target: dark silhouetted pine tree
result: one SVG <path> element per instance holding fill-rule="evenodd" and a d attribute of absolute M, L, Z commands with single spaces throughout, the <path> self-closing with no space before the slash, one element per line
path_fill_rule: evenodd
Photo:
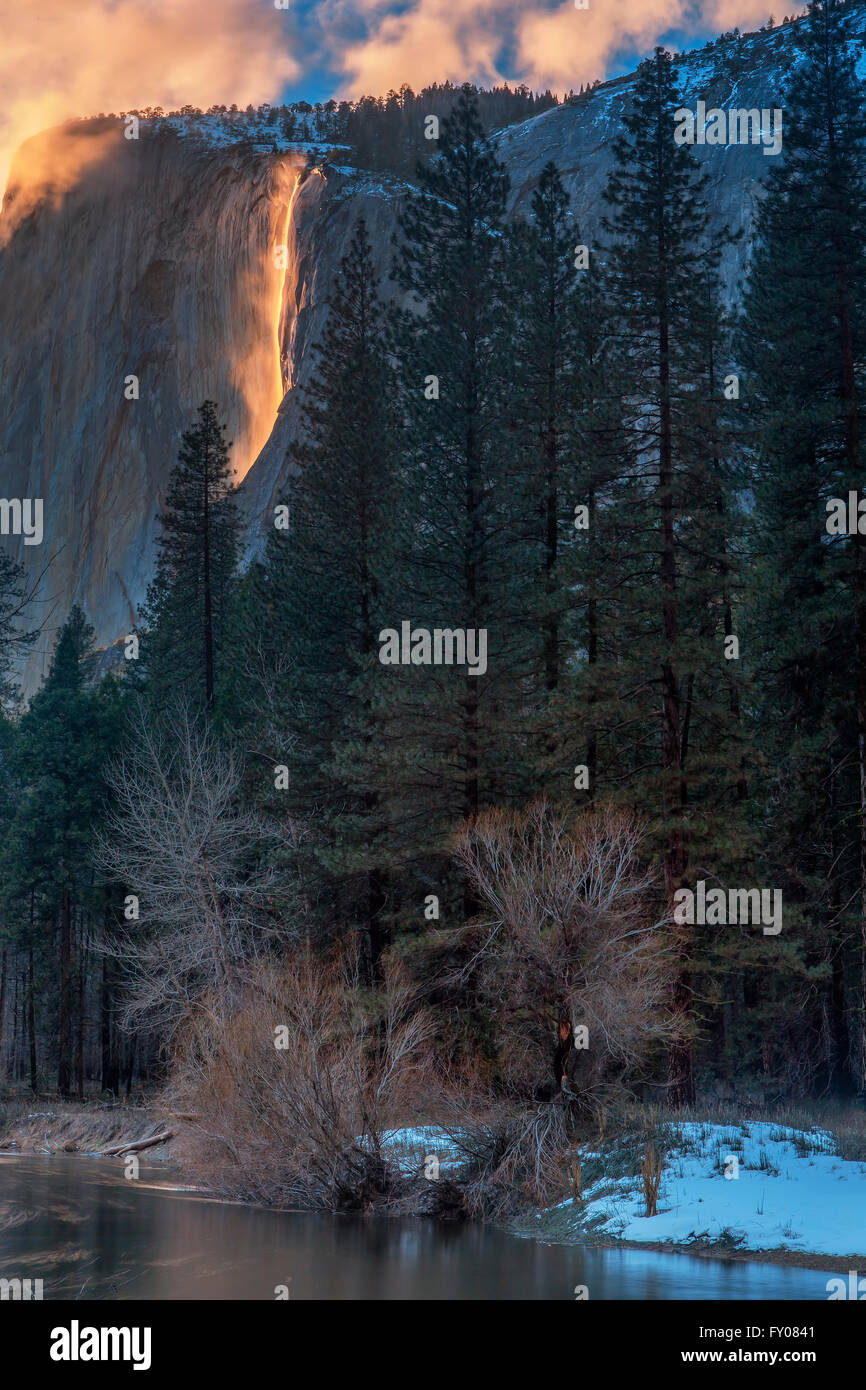
<path fill-rule="evenodd" d="M 219 423 L 217 404 L 207 400 L 199 409 L 199 422 L 184 434 L 177 464 L 171 476 L 161 523 L 156 571 L 139 620 L 142 633 L 140 672 L 155 710 L 170 698 L 183 698 L 211 709 L 227 662 L 227 647 L 238 556 L 238 523 L 224 426 Z"/>
<path fill-rule="evenodd" d="M 612 502 L 618 547 L 615 596 L 608 610 L 607 662 L 598 675 L 611 718 L 605 734 L 608 785 L 621 788 L 653 821 L 669 910 L 686 878 L 722 872 L 742 853 L 734 811 L 741 800 L 742 762 L 735 661 L 726 660 L 726 625 L 729 629 L 737 589 L 731 540 L 735 528 L 736 480 L 725 421 L 724 336 L 716 277 L 722 245 L 708 236 L 705 181 L 689 148 L 674 141 L 675 113 L 683 105 L 671 56 L 659 49 L 640 67 L 624 136 L 614 144 L 615 164 L 606 193 L 612 216 L 605 224 L 614 241 L 606 258 L 618 340 L 631 377 L 623 399 L 627 444 Z M 670 1094 L 675 1103 L 687 1103 L 694 1095 L 692 1032 L 696 1021 L 695 936 L 685 924 L 678 933 L 680 969 L 673 1007 L 683 1027 L 670 1056 Z"/>
<path fill-rule="evenodd" d="M 866 696 L 866 536 L 828 535 L 826 503 L 863 486 L 863 426 L 866 403 L 866 193 L 864 91 L 847 38 L 848 11 L 844 4 L 813 4 L 796 33 L 802 56 L 785 93 L 784 161 L 772 170 L 760 209 L 738 350 L 744 364 L 745 402 L 754 466 L 750 615 L 761 674 L 756 708 L 762 769 L 761 791 L 769 870 L 784 891 L 789 951 L 769 989 L 764 1018 L 780 1049 L 804 1051 L 801 1073 L 835 1089 L 863 1085 L 866 1074 Z M 789 1010 L 792 996 L 800 1002 L 795 1019 Z"/>
<path fill-rule="evenodd" d="M 376 968 L 389 934 L 390 899 L 385 887 L 390 841 L 389 790 L 382 771 L 384 744 L 381 686 L 385 672 L 379 661 L 379 633 L 394 613 L 397 560 L 406 549 L 397 446 L 396 388 L 385 350 L 383 313 L 365 223 L 360 221 L 341 264 L 313 379 L 304 403 L 304 441 L 292 454 L 300 472 L 290 495 L 288 529 L 273 529 L 252 585 L 253 614 L 250 623 L 271 697 L 259 713 L 272 730 L 260 737 L 272 756 L 265 776 L 272 778 L 275 764 L 289 768 L 289 788 L 274 792 L 272 805 L 287 808 L 304 823 L 307 832 L 299 856 L 330 918 L 360 930 L 371 970 Z"/>
<path fill-rule="evenodd" d="M 401 618 L 428 629 L 484 629 L 487 634 L 487 673 L 471 675 L 467 667 L 415 665 L 389 668 L 395 702 L 392 749 L 395 784 L 402 788 L 407 854 L 435 856 L 443 850 L 451 828 L 483 806 L 524 796 L 532 789 L 525 755 L 525 708 L 536 627 L 531 595 L 533 560 L 528 527 L 527 490 L 519 469 L 517 398 L 512 357 L 515 319 L 509 281 L 509 246 L 503 230 L 509 179 L 482 130 L 474 97 L 464 89 L 451 116 L 442 123 L 438 155 L 417 170 L 421 190 L 406 201 L 394 277 L 415 304 L 397 315 L 394 348 L 402 387 L 408 491 L 414 514 L 413 548 L 406 567 L 404 600 L 389 626 L 399 628 Z M 442 860 L 428 882 L 444 891 Z"/>

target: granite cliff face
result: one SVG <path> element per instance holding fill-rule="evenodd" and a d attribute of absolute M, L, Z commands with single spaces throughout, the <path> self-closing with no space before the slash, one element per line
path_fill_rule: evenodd
<path fill-rule="evenodd" d="M 31 691 L 45 671 L 56 628 L 74 601 L 82 604 L 105 647 L 129 632 L 152 570 L 156 521 L 181 434 L 206 396 L 218 400 L 229 427 L 250 551 L 256 547 L 291 471 L 287 455 L 298 426 L 299 387 L 309 378 L 336 271 L 358 216 L 364 214 L 382 272 L 387 272 L 404 184 L 330 165 L 304 172 L 304 154 L 271 139 L 236 143 L 201 119 L 141 125 L 138 141 L 124 140 L 122 125 L 97 122 L 47 133 L 22 148 L 10 179 L 0 232 L 0 497 L 44 499 L 43 545 L 23 546 L 23 537 L 4 540 L 40 578 L 46 633 L 22 676 Z M 592 247 L 604 209 L 601 195 L 611 164 L 611 147 L 631 98 L 633 78 L 620 79 L 498 135 L 498 147 L 512 178 L 512 212 L 526 214 L 541 168 L 554 159 L 571 194 L 580 240 Z M 687 57 L 681 70 L 687 106 L 781 107 L 780 91 L 796 55 L 789 27 Z M 748 257 L 749 233 L 765 176 L 774 162 L 762 145 L 696 146 L 709 172 L 712 226 L 747 233 L 738 247 L 726 250 L 723 266 L 729 297 L 736 300 Z M 852 12 L 852 43 L 862 52 L 866 11 Z M 127 399 L 129 376 L 138 377 L 139 399 Z"/>
<path fill-rule="evenodd" d="M 5 404 L 0 451 L 3 496 L 43 498 L 45 531 L 42 547 L 21 547 L 27 564 L 43 566 L 50 560 L 39 595 L 59 622 L 75 599 L 83 603 L 103 644 L 128 631 L 151 572 L 156 515 L 182 430 L 205 397 L 218 400 L 229 424 L 238 471 L 245 472 L 268 438 L 283 393 L 278 334 L 291 335 L 291 314 L 280 324 L 283 286 L 290 274 L 273 251 L 285 238 L 300 171 L 295 158 L 252 159 L 187 144 L 169 136 L 147 139 L 145 132 L 137 143 L 115 134 L 100 160 L 65 196 L 45 202 L 16 226 L 0 256 L 0 396 Z M 88 137 L 51 132 L 59 147 Z"/>

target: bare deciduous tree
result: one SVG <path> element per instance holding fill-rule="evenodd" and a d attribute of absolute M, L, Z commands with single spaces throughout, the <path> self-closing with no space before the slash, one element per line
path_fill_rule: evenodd
<path fill-rule="evenodd" d="M 239 756 L 219 744 L 212 731 L 182 706 L 157 723 L 140 710 L 135 718 L 132 739 L 109 773 L 115 803 L 99 845 L 98 860 L 104 874 L 126 885 L 134 899 L 133 916 L 112 939 L 109 949 L 122 961 L 128 976 L 127 1026 L 147 1020 L 172 1037 L 197 1009 L 226 1018 L 235 1006 L 253 967 L 277 936 L 290 938 L 290 895 L 285 880 L 261 860 L 267 842 L 296 833 L 294 826 L 269 826 L 242 804 L 240 792 L 243 769 Z"/>
<path fill-rule="evenodd" d="M 455 851 L 485 912 L 464 934 L 464 963 L 452 984 L 474 982 L 497 1027 L 497 1080 L 462 1069 L 446 1088 L 447 1128 L 470 1166 L 464 1195 L 470 1211 L 499 1215 L 568 1194 L 571 1186 L 569 1154 L 581 1116 L 626 1093 L 648 1051 L 671 1032 L 667 1008 L 674 965 L 667 924 L 654 918 L 653 877 L 641 863 L 641 826 L 632 816 L 613 808 L 593 808 L 566 819 L 542 800 L 525 812 L 493 809 L 472 820 L 455 838 Z M 563 1020 L 569 1024 L 578 1043 L 565 1054 L 557 1045 Z"/>
<path fill-rule="evenodd" d="M 465 971 L 476 971 L 480 987 L 495 1014 L 511 1061 L 508 1070 L 515 1081 L 549 1073 L 559 1014 L 566 1013 L 575 1029 L 587 1029 L 585 1056 L 574 1074 L 572 1089 L 598 1095 L 631 1073 L 651 1045 L 667 1035 L 666 1001 L 672 973 L 671 945 L 665 923 L 654 918 L 653 876 L 641 863 L 642 826 L 630 814 L 611 807 L 583 811 L 567 821 L 542 800 L 526 811 L 490 810 L 465 827 L 455 839 L 455 852 L 488 916 L 475 930 L 480 941 Z"/>

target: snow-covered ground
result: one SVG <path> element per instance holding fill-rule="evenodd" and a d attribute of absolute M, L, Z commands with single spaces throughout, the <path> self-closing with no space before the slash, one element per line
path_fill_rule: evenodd
<path fill-rule="evenodd" d="M 382 1137 L 383 1145 L 403 1172 L 416 1172 L 425 1166 L 429 1157 L 434 1156 L 437 1160 L 439 1173 L 452 1172 L 465 1161 L 454 1141 L 437 1126 L 423 1126 L 398 1129 L 386 1132 Z"/>
<path fill-rule="evenodd" d="M 720 1123 L 676 1122 L 666 1125 L 655 1146 L 665 1154 L 656 1216 L 647 1218 L 642 1183 L 638 1170 L 643 1144 L 634 1140 L 606 1144 L 603 1150 L 586 1148 L 580 1154 L 583 1182 L 582 1201 L 571 1199 L 536 1215 L 537 1235 L 558 1240 L 610 1237 L 626 1242 L 699 1243 L 753 1251 L 787 1250 L 839 1256 L 866 1255 L 866 1162 L 842 1159 L 832 1133 L 819 1129 L 801 1130 L 766 1122 Z M 407 1171 L 420 1169 L 429 1155 L 437 1156 L 440 1173 L 458 1176 L 464 1158 L 452 1140 L 435 1126 L 389 1131 L 384 1143 Z"/>
<path fill-rule="evenodd" d="M 672 1147 L 666 1153 L 656 1216 L 647 1218 L 640 1176 L 599 1177 L 583 1190 L 583 1203 L 568 1201 L 555 1210 L 565 1216 L 573 1209 L 575 1233 L 589 1222 L 596 1234 L 609 1234 L 625 1241 L 686 1244 L 696 1241 L 719 1243 L 750 1251 L 779 1249 L 837 1255 L 866 1254 L 866 1163 L 839 1158 L 832 1134 L 821 1130 L 801 1131 L 770 1123 L 747 1123 L 735 1126 L 704 1123 L 683 1123 L 669 1126 Z M 587 1152 L 581 1157 L 585 1168 L 605 1161 L 605 1154 Z"/>
<path fill-rule="evenodd" d="M 264 150 L 270 150 L 275 146 L 279 152 L 324 153 L 336 150 L 349 150 L 351 146 L 313 136 L 306 137 L 297 132 L 288 138 L 284 133 L 281 121 L 267 111 L 262 109 L 250 113 L 242 112 L 173 114 L 155 118 L 148 122 L 155 132 L 171 131 L 181 138 L 191 138 L 216 148 L 227 147 L 246 139 Z"/>

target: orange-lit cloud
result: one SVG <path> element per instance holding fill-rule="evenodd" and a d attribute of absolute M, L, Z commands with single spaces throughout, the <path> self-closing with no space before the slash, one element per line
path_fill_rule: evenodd
<path fill-rule="evenodd" d="M 644 55 L 671 30 L 700 37 L 734 27 L 755 28 L 765 21 L 772 7 L 769 0 L 610 0 L 590 0 L 588 9 L 577 9 L 573 0 L 411 0 L 398 14 L 388 0 L 323 0 L 319 8 L 330 65 L 343 75 L 342 92 L 346 96 L 381 95 L 405 82 L 417 89 L 433 81 L 524 82 L 535 89 L 551 88 L 560 92 L 608 74 L 615 56 L 632 51 Z"/>
<path fill-rule="evenodd" d="M 759 28 L 773 14 L 778 25 L 786 14 L 799 14 L 805 7 L 805 3 L 771 5 L 767 0 L 714 0 L 705 8 L 705 17 L 707 24 L 713 31 L 724 32 L 736 27 L 745 31 Z"/>
<path fill-rule="evenodd" d="M 345 74 L 344 89 L 352 95 L 382 94 L 405 83 L 417 88 L 433 81 L 476 81 L 486 85 L 506 78 L 500 62 L 503 43 L 513 26 L 518 7 L 510 0 L 472 0 L 464 5 L 451 0 L 418 0 L 401 14 L 393 13 L 379 0 L 359 0 L 324 8 L 330 16 L 332 62 Z M 367 31 L 362 38 L 342 40 L 335 38 L 353 17 L 363 17 Z"/>
<path fill-rule="evenodd" d="M 631 0 L 606 0 L 585 10 L 577 10 L 572 0 L 565 0 L 557 8 L 550 10 L 525 10 L 517 23 L 518 65 L 529 85 L 563 91 L 607 74 L 609 60 L 617 49 L 626 48 L 644 54 L 667 30 L 680 26 L 686 14 L 685 0 L 642 0 L 638 5 Z"/>
<path fill-rule="evenodd" d="M 72 117 L 114 112 L 135 107 L 256 103 L 276 98 L 285 83 L 296 78 L 301 70 L 292 50 L 290 14 L 260 0 L 0 0 L 0 189 L 5 185 L 12 154 L 27 137 Z"/>

